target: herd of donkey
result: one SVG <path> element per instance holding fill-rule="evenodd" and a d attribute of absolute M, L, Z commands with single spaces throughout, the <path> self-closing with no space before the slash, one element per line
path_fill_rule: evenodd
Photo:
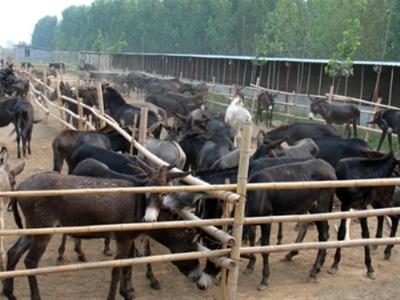
<path fill-rule="evenodd" d="M 24 162 L 13 168 L 9 167 L 7 149 L 2 147 L 0 153 L 0 191 L 19 191 L 142 186 L 164 186 L 170 184 L 185 184 L 179 180 L 190 174 L 212 184 L 222 184 L 227 179 L 236 184 L 240 152 L 237 147 L 243 123 L 252 121 L 253 117 L 245 107 L 243 90 L 237 86 L 226 112 L 216 112 L 205 108 L 208 89 L 206 84 L 189 84 L 176 79 L 158 79 L 139 72 L 132 72 L 126 75 L 114 75 L 102 84 L 105 112 L 130 134 L 137 129 L 131 126 L 135 119 L 138 128 L 142 106 L 148 108 L 147 126 L 149 134 L 145 147 L 170 165 L 159 167 L 136 155 L 130 154 L 130 143 L 110 126 L 91 131 L 64 129 L 53 140 L 54 170 L 31 175 L 16 186 L 16 176 L 24 170 Z M 400 162 L 393 151 L 392 134 L 397 134 L 400 147 L 400 110 L 384 109 L 376 112 L 372 122 L 383 131 L 376 151 L 367 142 L 357 137 L 357 125 L 360 119 L 360 110 L 352 104 L 336 105 L 328 101 L 310 97 L 310 113 L 321 115 L 327 124 L 307 123 L 294 123 L 258 133 L 256 151 L 250 157 L 248 183 L 269 182 L 362 179 L 398 177 Z M 8 208 L 13 211 L 16 223 L 21 228 L 37 228 L 178 220 L 176 210 L 184 208 L 194 209 L 199 218 L 221 218 L 222 210 L 219 203 L 207 193 L 128 194 L 0 198 L 0 226 L 4 230 L 4 215 Z M 343 188 L 284 190 L 248 190 L 245 212 L 246 217 L 331 212 L 336 200 L 343 212 L 352 209 L 386 208 L 400 205 L 400 189 L 394 186 L 384 187 Z M 32 130 L 36 122 L 33 105 L 26 99 L 30 88 L 29 79 L 9 64 L 0 68 L 0 128 L 13 124 L 16 137 L 18 159 L 31 153 Z M 78 257 L 82 261 L 87 260 L 79 242 L 83 238 L 105 238 L 104 255 L 111 255 L 110 240 L 116 240 L 116 259 L 138 256 L 133 240 L 143 233 L 164 245 L 173 253 L 197 251 L 199 242 L 211 250 L 221 247 L 220 243 L 202 231 L 192 228 L 126 232 L 108 232 L 73 236 Z M 50 240 L 51 235 L 20 236 L 6 254 L 1 236 L 0 270 L 13 270 L 24 253 L 28 252 L 24 260 L 26 268 L 36 268 Z M 198 259 L 173 262 L 184 275 L 197 284 L 200 289 L 208 288 L 221 269 L 209 260 L 203 268 Z M 112 270 L 108 299 L 114 299 L 119 285 L 119 292 L 124 299 L 134 299 L 130 266 Z M 77 89 L 62 81 L 60 85 L 61 94 L 74 98 L 78 95 L 87 106 L 97 106 L 98 93 L 95 87 L 84 84 Z M 266 115 L 266 125 L 271 129 L 276 94 L 265 91 L 258 94 L 255 121 L 260 123 Z M 309 277 L 315 279 L 325 261 L 326 249 L 319 249 Z M 259 289 L 264 290 L 268 286 L 269 268 L 269 254 L 262 254 L 263 268 Z M 327 241 L 329 237 L 329 221 L 316 221 L 319 241 Z M 125 100 L 131 90 L 139 90 L 145 93 L 145 102 L 130 104 Z M 365 262 L 368 277 L 375 278 L 370 246 L 365 246 Z M 9 299 L 15 299 L 13 277 L 3 280 L 3 293 Z M 270 245 L 271 224 L 261 224 L 261 245 Z M 243 237 L 253 246 L 256 242 L 256 226 L 246 226 Z M 32 299 L 41 299 L 35 276 L 28 277 Z M 336 273 L 341 257 L 341 248 L 337 248 L 329 273 Z M 161 288 L 149 264 L 146 274 L 153 288 Z M 362 238 L 370 237 L 367 218 L 360 218 Z M 296 242 L 303 242 L 309 223 L 301 224 Z M 245 273 L 253 272 L 256 260 L 255 255 L 249 255 Z M 45 73 L 51 78 L 57 75 L 55 68 L 65 68 L 65 64 L 53 64 Z M 337 239 L 344 240 L 346 232 L 345 218 L 340 223 Z M 392 224 L 390 236 L 395 237 L 399 218 L 391 215 Z M 384 217 L 378 217 L 377 237 L 382 237 Z M 379 152 L 386 135 L 389 141 L 390 152 Z M 341 137 L 338 130 L 330 124 L 345 124 L 345 137 Z M 59 249 L 59 260 L 63 260 L 66 238 L 66 234 Z M 32 68 L 32 75 L 42 79 L 44 70 Z M 63 103 L 70 111 L 78 113 L 77 104 Z M 55 101 L 58 97 L 37 86 L 50 100 Z M 391 257 L 392 245 L 387 245 L 384 252 L 386 260 Z M 68 166 L 68 174 L 61 173 L 64 160 Z M 282 226 L 279 226 L 278 243 L 282 242 Z M 298 253 L 292 250 L 285 258 L 289 260 Z M 150 254 L 150 247 L 147 241 L 144 255 Z M 183 171 L 177 173 L 170 170 L 176 166 Z M 87 117 L 92 112 L 84 108 L 83 113 Z M 81 69 L 91 69 L 88 64 Z"/>

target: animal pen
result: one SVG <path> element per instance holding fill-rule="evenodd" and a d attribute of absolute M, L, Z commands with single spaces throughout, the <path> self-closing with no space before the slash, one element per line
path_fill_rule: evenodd
<path fill-rule="evenodd" d="M 400 208 L 395 208 L 319 214 L 244 218 L 244 213 L 247 190 L 266 189 L 300 189 L 346 187 L 387 186 L 400 185 L 400 178 L 362 180 L 307 182 L 289 182 L 248 184 L 247 180 L 252 124 L 245 124 L 243 130 L 243 139 L 241 144 L 239 170 L 237 184 L 210 185 L 192 176 L 188 176 L 184 179 L 190 186 L 142 187 L 83 190 L 61 190 L 0 192 L 0 196 L 16 196 L 21 197 L 87 194 L 167 192 L 193 191 L 209 193 L 225 203 L 234 207 L 234 217 L 202 220 L 187 211 L 178 212 L 184 221 L 89 226 L 6 230 L 0 231 L 0 236 L 21 235 L 34 235 L 64 233 L 87 233 L 113 231 L 151 230 L 164 228 L 180 228 L 199 227 L 225 245 L 222 249 L 212 251 L 202 246 L 201 251 L 175 254 L 171 254 L 79 264 L 22 270 L 0 272 L 0 278 L 82 271 L 104 268 L 130 266 L 140 264 L 202 258 L 212 259 L 215 263 L 227 271 L 227 279 L 221 281 L 221 299 L 236 299 L 236 293 L 238 285 L 239 261 L 241 254 L 282 252 L 294 250 L 324 249 L 342 247 L 351 247 L 371 245 L 387 245 L 400 244 L 400 237 L 375 239 L 357 239 L 344 241 L 310 242 L 298 244 L 293 244 L 246 247 L 242 247 L 242 237 L 243 225 L 267 224 L 283 222 L 327 220 L 390 215 L 400 215 Z M 36 90 L 31 83 L 31 99 L 51 117 L 57 119 L 62 125 L 71 128 L 75 128 L 65 121 L 64 114 L 70 114 L 73 118 L 78 119 L 81 128 L 92 129 L 91 122 L 83 117 L 83 108 L 90 110 L 98 119 L 112 127 L 128 140 L 139 152 L 149 160 L 161 166 L 167 164 L 148 151 L 113 120 L 105 114 L 103 109 L 98 110 L 85 105 L 81 101 L 61 95 L 57 87 L 58 98 L 78 104 L 78 116 L 64 107 L 55 104 L 48 100 L 44 94 Z M 52 113 L 45 107 L 52 104 L 60 113 L 60 117 Z M 144 141 L 146 127 L 143 121 L 140 130 L 141 143 Z M 232 234 L 214 226 L 233 226 Z M 99 96 L 102 89 L 97 84 Z M 142 110 L 143 120 L 147 110 Z M 33 81 L 44 84 L 40 81 L 32 77 Z M 38 95 L 43 99 L 38 101 Z M 224 216 L 230 215 L 225 211 Z M 224 205 L 225 210 L 229 205 Z"/>

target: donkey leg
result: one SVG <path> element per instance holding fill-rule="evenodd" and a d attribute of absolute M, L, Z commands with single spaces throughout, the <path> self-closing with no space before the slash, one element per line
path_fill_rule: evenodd
<path fill-rule="evenodd" d="M 315 280 L 317 275 L 320 271 L 325 261 L 326 255 L 326 249 L 319 249 L 318 252 L 315 262 L 309 276 L 311 280 Z M 320 242 L 328 241 L 329 237 L 329 225 L 327 221 L 317 221 L 319 222 L 315 222 L 318 231 L 319 237 L 318 237 Z"/>
<path fill-rule="evenodd" d="M 297 237 L 295 243 L 302 243 L 306 235 L 308 228 L 310 225 L 310 223 L 308 222 L 300 222 L 299 225 L 299 229 Z M 298 255 L 299 251 L 297 250 L 292 250 L 285 256 L 284 260 L 287 261 L 291 261 L 294 256 Z"/>
<path fill-rule="evenodd" d="M 251 253 L 253 254 L 249 254 L 249 261 L 247 266 L 243 274 L 251 274 L 254 270 L 254 266 L 256 261 L 256 257 L 255 254 Z M 251 247 L 255 246 L 256 230 L 256 226 L 248 226 L 248 231 L 249 243 Z"/>
<path fill-rule="evenodd" d="M 389 147 L 390 151 L 393 151 L 392 142 L 392 133 L 390 132 L 388 132 L 388 137 Z"/>
<path fill-rule="evenodd" d="M 367 276 L 371 279 L 375 279 L 374 269 L 373 269 L 371 261 L 370 248 L 369 246 L 365 246 L 364 248 L 365 256 L 365 264 L 367 268 Z M 367 218 L 360 218 L 360 222 L 362 231 L 362 238 L 364 239 L 368 239 L 370 236 L 368 226 Z"/>
<path fill-rule="evenodd" d="M 86 262 L 87 260 L 84 253 L 83 254 L 82 247 L 82 239 L 78 238 L 74 238 L 74 249 L 78 256 L 78 260 L 82 262 Z"/>
<path fill-rule="evenodd" d="M 32 238 L 29 236 L 21 236 L 17 241 L 8 251 L 7 254 L 8 259 L 7 262 L 7 271 L 14 270 L 18 262 L 22 256 L 29 248 L 31 244 Z M 16 299 L 13 293 L 14 277 L 4 279 L 3 288 L 3 292 L 6 297 L 10 300 Z"/>
<path fill-rule="evenodd" d="M 282 244 L 283 236 L 283 225 L 284 224 L 280 223 L 278 225 L 277 241 L 277 245 L 281 245 Z"/>
<path fill-rule="evenodd" d="M 391 216 L 392 224 L 391 230 L 390 233 L 390 237 L 395 237 L 397 230 L 398 225 L 400 217 L 400 216 Z M 386 261 L 387 260 L 389 260 L 391 256 L 391 251 L 394 245 L 387 245 L 384 251 Z"/>
<path fill-rule="evenodd" d="M 63 256 L 65 252 L 65 248 L 67 236 L 68 235 L 64 234 L 63 233 L 62 238 L 60 245 L 58 249 L 58 256 L 57 260 L 60 261 L 62 261 L 64 259 Z"/>
<path fill-rule="evenodd" d="M 354 137 L 357 138 L 357 120 L 353 120 L 353 127 L 354 133 Z"/>
<path fill-rule="evenodd" d="M 159 281 L 155 278 L 152 268 L 152 267 L 150 263 L 149 263 L 147 264 L 146 265 L 146 277 L 150 282 L 151 289 L 152 288 L 157 290 L 161 288 Z M 149 256 L 151 255 L 150 242 L 148 238 L 146 238 L 144 249 L 144 256 Z"/>
<path fill-rule="evenodd" d="M 378 221 L 377 224 L 377 228 L 375 237 L 378 238 L 382 238 L 383 234 L 383 230 L 384 218 L 383 216 L 379 216 L 377 217 Z M 372 245 L 371 248 L 371 250 L 375 250 L 379 247 L 376 245 Z"/>
<path fill-rule="evenodd" d="M 13 124 L 15 125 L 15 129 L 17 138 L 16 137 L 17 145 L 17 157 L 20 158 L 21 158 L 20 142 L 21 138 L 21 134 L 18 124 Z"/>
<path fill-rule="evenodd" d="M 262 279 L 259 286 L 258 285 L 258 290 L 262 291 L 266 289 L 268 285 L 268 279 L 270 274 L 269 263 L 269 254 L 267 253 L 263 253 L 262 256 L 263 260 L 263 264 Z M 262 246 L 270 244 L 270 240 L 271 224 L 264 224 L 262 225 L 261 226 L 261 244 Z"/>
<path fill-rule="evenodd" d="M 379 151 L 382 145 L 387 133 L 387 128 L 384 128 L 382 131 L 382 133 L 378 144 L 377 151 Z"/>
<path fill-rule="evenodd" d="M 28 130 L 27 137 L 27 144 L 28 154 L 31 154 L 31 142 L 32 136 L 33 126 Z M 47 103 L 46 101 L 45 103 Z"/>
<path fill-rule="evenodd" d="M 106 239 L 105 237 L 104 243 L 104 247 L 103 254 L 106 256 L 112 256 L 112 253 L 110 247 L 110 243 L 111 241 L 109 237 L 107 237 Z"/>
<path fill-rule="evenodd" d="M 336 249 L 336 250 L 334 258 L 334 262 L 331 267 L 331 269 L 327 272 L 330 274 L 336 274 L 341 258 L 341 249 L 340 247 Z M 337 237 L 337 240 L 344 240 L 346 233 L 346 219 L 342 219 L 340 223 L 339 229 Z"/>
<path fill-rule="evenodd" d="M 132 283 L 132 266 L 123 267 L 121 282 L 120 287 L 120 295 L 126 300 L 131 300 L 135 298 L 134 295 L 134 289 Z M 128 254 L 129 259 L 134 257 L 134 250 L 133 241 L 129 241 L 130 243 Z"/>
<path fill-rule="evenodd" d="M 107 300 L 115 300 L 116 298 L 116 294 L 123 270 L 123 268 L 119 267 L 113 267 L 111 275 L 112 273 L 111 280 L 109 290 L 107 297 Z M 117 247 L 117 253 L 115 257 L 115 259 L 119 259 L 126 258 L 128 255 L 130 251 L 131 242 L 125 239 L 120 239 L 116 241 Z M 120 290 L 120 294 L 123 287 L 123 283 Z"/>
<path fill-rule="evenodd" d="M 48 235 L 43 236 L 36 236 L 32 237 L 32 241 L 31 244 L 30 249 L 24 261 L 26 268 L 29 269 L 37 268 L 39 262 L 46 249 L 49 242 L 52 237 Z M 39 300 L 41 299 L 38 285 L 37 281 L 36 276 L 29 276 L 28 279 L 31 295 L 31 300 Z"/>

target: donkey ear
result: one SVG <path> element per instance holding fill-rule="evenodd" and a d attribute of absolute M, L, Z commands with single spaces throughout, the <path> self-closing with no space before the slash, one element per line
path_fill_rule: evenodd
<path fill-rule="evenodd" d="M 7 162 L 9 156 L 6 147 L 2 147 L 0 151 L 0 165 L 5 165 Z"/>
<path fill-rule="evenodd" d="M 308 98 L 311 102 L 315 102 L 316 100 L 316 98 L 312 97 L 309 95 L 307 96 Z"/>
<path fill-rule="evenodd" d="M 16 167 L 9 172 L 14 176 L 16 176 L 22 172 L 25 166 L 25 162 L 24 162 L 20 164 Z"/>

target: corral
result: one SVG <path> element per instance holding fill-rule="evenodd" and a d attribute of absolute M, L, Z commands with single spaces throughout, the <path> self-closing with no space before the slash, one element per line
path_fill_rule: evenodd
<path fill-rule="evenodd" d="M 271 277 L 271 287 L 263 294 L 255 291 L 255 286 L 254 281 L 258 280 L 257 272 L 251 275 L 247 278 L 243 275 L 240 274 L 238 294 L 238 298 L 247 297 L 254 298 L 266 295 L 276 298 L 289 298 L 299 294 L 299 290 L 304 298 L 323 298 L 328 299 L 339 296 L 334 289 L 328 288 L 332 286 L 339 289 L 348 289 L 348 281 L 349 283 L 351 273 L 358 273 L 358 279 L 356 275 L 351 276 L 351 281 L 359 280 L 359 284 L 355 288 L 353 293 L 343 295 L 343 297 L 363 297 L 367 294 L 373 298 L 378 295 L 389 298 L 396 295 L 396 283 L 399 280 L 398 275 L 395 271 L 398 266 L 397 250 L 395 250 L 393 259 L 394 263 L 387 267 L 385 262 L 379 263 L 379 259 L 375 259 L 375 263 L 378 267 L 382 266 L 382 270 L 379 274 L 376 283 L 372 284 L 368 283 L 368 287 L 373 287 L 373 291 L 367 292 L 365 285 L 366 285 L 365 281 L 362 277 L 364 273 L 361 259 L 355 259 L 361 256 L 357 249 L 353 253 L 353 250 L 348 251 L 352 254 L 346 253 L 344 260 L 349 260 L 349 256 L 353 255 L 352 262 L 359 263 L 358 267 L 346 266 L 343 264 L 341 271 L 336 277 L 330 277 L 330 275 L 323 275 L 319 277 L 319 285 L 313 285 L 316 289 L 300 286 L 304 284 L 301 278 L 303 274 L 298 273 L 305 273 L 307 269 L 307 263 L 303 265 L 304 261 L 310 258 L 308 253 L 302 254 L 301 258 L 297 259 L 292 263 L 285 263 L 272 260 L 273 268 L 277 267 L 278 270 L 274 271 Z M 164 297 L 190 299 L 196 299 L 204 297 L 217 298 L 219 297 L 219 292 L 217 288 L 205 293 L 205 294 L 192 288 L 189 283 L 183 283 L 182 287 L 178 287 L 175 282 L 171 284 L 163 281 L 162 285 L 164 289 L 160 295 L 157 295 L 157 292 L 151 292 L 147 297 L 138 284 L 136 284 L 138 291 L 137 296 L 145 298 L 148 297 Z M 44 128 L 38 132 L 37 135 L 47 135 L 48 132 L 54 132 L 58 125 L 49 120 L 47 124 L 39 125 Z M 67 299 L 73 299 L 83 294 L 80 294 L 72 297 L 67 290 L 56 292 L 56 290 L 52 290 L 53 295 L 49 295 L 48 297 L 61 297 Z M 36 168 L 46 170 L 51 168 L 45 166 L 49 164 L 47 157 L 43 157 L 43 161 L 35 161 Z M 93 278 L 90 278 L 91 283 L 82 283 L 84 289 L 88 288 L 88 286 L 92 285 L 93 290 L 97 290 L 98 286 L 93 275 Z M 49 149 L 48 144 L 46 146 L 46 138 L 45 136 L 41 142 L 38 138 L 39 143 L 35 147 L 41 147 L 44 153 Z M 84 291 L 85 299 L 87 294 L 92 295 L 87 298 L 89 299 L 93 296 L 93 300 L 105 294 L 104 289 L 103 292 L 96 295 L 97 291 L 93 293 L 88 291 Z M 97 256 L 96 247 L 89 252 L 90 260 L 91 259 Z M 281 286 L 282 280 L 287 283 L 283 291 L 276 287 Z M 256 251 L 262 251 L 262 249 L 246 249 L 244 251 L 249 252 Z M 389 243 L 399 243 L 398 238 L 390 240 Z M 397 180 L 385 183 L 390 185 L 394 184 L 398 184 Z M 68 275 L 69 280 L 75 280 L 74 275 Z M 224 250 L 218 253 L 223 254 L 229 253 L 229 250 Z M 68 289 L 68 285 L 64 282 L 62 289 Z M 339 277 L 343 276 L 346 271 L 346 280 L 340 279 Z M 328 293 L 324 295 L 326 287 L 331 290 Z M 294 238 L 290 233 L 287 240 L 291 240 Z M 339 284 L 341 280 L 343 280 L 341 288 L 337 288 Z M 331 241 L 329 245 L 331 247 L 336 247 Z M 106 274 L 104 278 L 108 281 L 108 272 Z M 282 246 L 281 251 L 289 250 Z M 235 189 L 235 186 L 230 186 L 229 189 Z M 138 282 L 136 274 L 135 275 L 135 282 Z M 385 277 L 380 279 L 381 273 Z M 9 221 L 6 227 L 11 226 Z M 96 278 L 99 283 L 102 279 Z M 330 187 L 336 183 L 330 183 Z M 392 211 L 392 213 L 398 213 L 398 211 Z M 375 243 L 387 243 L 385 241 Z M 167 273 L 172 272 L 168 268 Z M 66 293 L 62 297 L 60 293 Z M 231 287 L 231 293 L 235 293 L 234 292 Z M 52 250 L 48 254 L 52 255 Z M 296 271 L 296 275 L 291 273 Z M 71 284 L 71 289 L 75 285 Z M 335 235 L 332 231 L 331 236 Z M 218 189 L 218 187 L 214 187 L 213 189 Z M 296 264 L 296 266 L 291 266 L 292 264 Z M 217 220 L 214 224 L 218 224 Z M 79 293 L 75 289 L 74 292 Z M 131 137 L 127 136 L 128 140 Z M 14 147 L 10 146 L 11 150 Z M 70 273 L 73 274 L 80 274 L 78 273 Z M 245 152 L 249 150 L 244 149 Z M 55 281 L 57 279 L 50 279 Z M 292 219 L 293 221 L 298 219 Z M 360 243 L 359 241 L 354 241 Z M 292 279 L 291 281 L 288 277 Z M 45 291 L 43 291 L 45 296 Z"/>

